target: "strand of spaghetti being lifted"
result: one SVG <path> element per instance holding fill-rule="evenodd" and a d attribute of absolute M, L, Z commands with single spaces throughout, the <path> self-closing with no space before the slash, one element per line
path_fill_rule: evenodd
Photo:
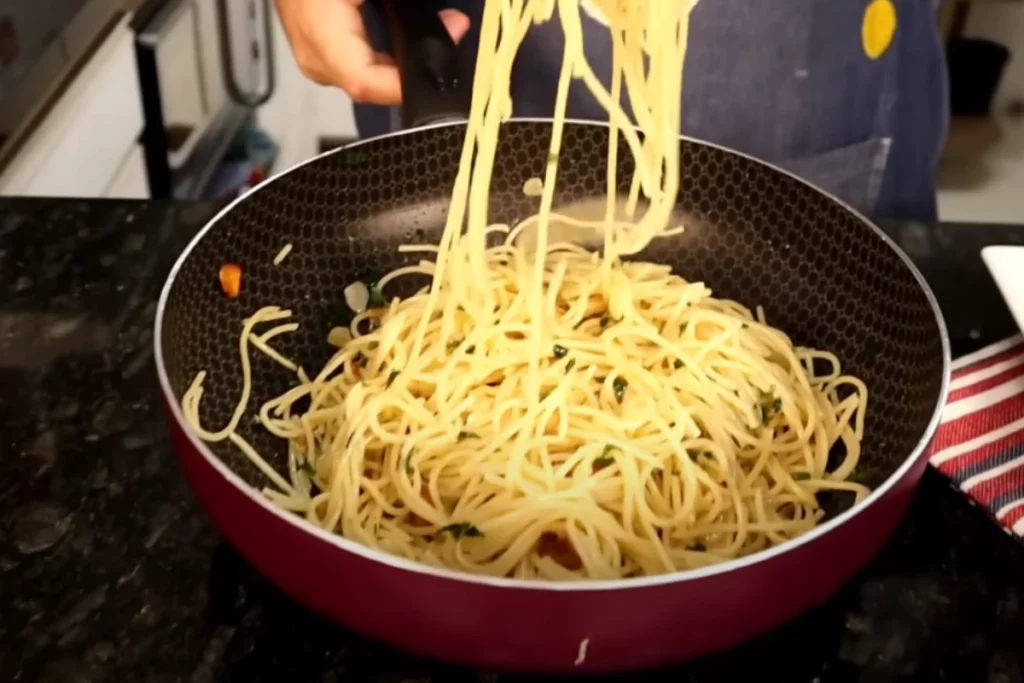
<path fill-rule="evenodd" d="M 815 494 L 840 489 L 862 498 L 869 490 L 850 479 L 860 454 L 867 389 L 858 379 L 842 375 L 834 354 L 795 348 L 787 336 L 735 302 L 715 299 L 704 283 L 688 282 L 663 265 L 625 260 L 659 236 L 678 230 L 670 226 L 679 183 L 680 93 L 690 14 L 697 0 L 594 0 L 589 6 L 603 15 L 613 40 L 611 89 L 604 89 L 583 56 L 580 0 L 487 0 L 485 7 L 471 113 L 446 228 L 439 246 L 406 246 L 436 258 L 394 271 L 379 281 L 384 290 L 393 279 L 416 273 L 431 276 L 431 286 L 406 299 L 384 300 L 379 290 L 346 290 L 360 310 L 349 327 L 330 334 L 339 351 L 314 378 L 272 349 L 271 339 L 296 329 L 289 312 L 269 306 L 245 321 L 240 344 L 245 389 L 231 422 L 217 433 L 199 425 L 202 372 L 182 399 L 184 413 L 202 439 L 233 441 L 270 479 L 264 495 L 316 525 L 366 545 L 422 562 L 481 574 L 542 579 L 623 578 L 698 567 L 748 554 L 805 533 L 823 517 Z M 487 224 L 489 186 L 501 124 L 510 114 L 509 80 L 516 51 L 531 24 L 552 20 L 556 11 L 566 38 L 539 214 L 513 228 Z M 604 235 L 603 254 L 550 238 L 557 166 L 570 80 L 582 80 L 609 112 L 608 214 L 596 226 Z M 299 378 L 296 387 L 259 408 L 259 422 L 289 444 L 288 472 L 282 477 L 235 431 L 249 403 L 249 346 L 270 355 Z M 615 211 L 615 155 L 620 135 L 636 161 L 626 213 L 636 209 L 641 193 L 647 208 L 639 220 L 620 220 Z M 618 104 L 624 87 L 642 137 Z M 486 247 L 494 232 L 506 235 L 500 246 Z"/>

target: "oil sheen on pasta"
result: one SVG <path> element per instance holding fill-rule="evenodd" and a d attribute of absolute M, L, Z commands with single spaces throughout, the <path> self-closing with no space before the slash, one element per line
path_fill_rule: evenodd
<path fill-rule="evenodd" d="M 842 374 L 838 360 L 830 353 L 794 347 L 787 336 L 738 303 L 713 298 L 704 283 L 687 281 L 663 265 L 627 260 L 656 238 L 682 230 L 671 223 L 679 185 L 680 95 L 690 13 L 697 0 L 594 0 L 586 11 L 599 10 L 614 39 L 612 88 L 605 90 L 584 57 L 579 0 L 496 0 L 485 3 L 472 107 L 448 219 L 440 245 L 409 245 L 402 250 L 422 253 L 425 259 L 384 276 L 350 326 L 330 334 L 339 351 L 315 376 L 273 350 L 272 338 L 298 329 L 289 312 L 270 305 L 245 320 L 239 348 L 245 387 L 232 420 L 218 432 L 204 429 L 198 419 L 205 373 L 199 373 L 181 403 L 194 432 L 207 441 L 232 440 L 269 478 L 263 495 L 319 527 L 388 553 L 466 572 L 531 579 L 617 579 L 697 568 L 755 552 L 807 532 L 823 517 L 815 493 L 844 489 L 860 500 L 869 490 L 849 480 L 860 455 L 867 390 L 860 380 Z M 539 214 L 514 227 L 488 224 L 488 193 L 500 125 L 511 113 L 510 72 L 518 46 L 532 23 L 560 20 L 566 39 L 545 177 L 527 189 L 540 200 Z M 610 130 L 607 212 L 596 222 L 551 213 L 570 80 L 580 79 L 608 110 Z M 250 402 L 250 347 L 270 355 L 298 379 L 294 389 L 258 408 L 262 426 L 289 443 L 288 472 L 278 473 L 235 431 Z M 616 151 L 620 135 L 637 162 L 623 221 L 616 207 Z M 555 235 L 557 225 L 576 225 L 599 233 L 604 249 L 595 253 Z M 388 283 L 414 273 L 431 277 L 431 285 L 405 300 L 385 298 Z M 636 121 L 618 104 L 624 88 Z M 292 408 L 300 399 L 310 402 L 304 413 Z M 497 232 L 500 246 L 485 246 Z"/>

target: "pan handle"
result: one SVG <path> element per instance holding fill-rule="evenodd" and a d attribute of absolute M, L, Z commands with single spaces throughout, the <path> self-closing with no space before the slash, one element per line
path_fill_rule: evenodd
<path fill-rule="evenodd" d="M 259 16 L 263 24 L 263 51 L 261 55 L 259 43 L 255 41 L 251 43 L 249 51 L 253 60 L 264 63 L 265 71 L 262 92 L 247 93 L 240 88 L 236 80 L 232 51 L 231 34 L 232 17 L 229 13 L 228 0 L 217 0 L 216 7 L 220 45 L 221 69 L 225 88 L 230 98 L 237 104 L 244 107 L 255 108 L 263 105 L 272 97 L 275 86 L 275 76 L 272 29 L 273 14 L 268 0 L 261 0 L 261 8 L 257 10 L 255 0 L 251 1 L 248 6 L 248 19 L 255 21 Z"/>
<path fill-rule="evenodd" d="M 468 118 L 471 99 L 472 76 L 463 70 L 459 47 L 454 43 L 437 14 L 433 3 L 422 0 L 382 0 L 383 9 L 388 22 L 397 63 L 400 72 L 403 101 L 401 110 L 403 127 L 409 128 L 449 121 L 463 121 Z"/>

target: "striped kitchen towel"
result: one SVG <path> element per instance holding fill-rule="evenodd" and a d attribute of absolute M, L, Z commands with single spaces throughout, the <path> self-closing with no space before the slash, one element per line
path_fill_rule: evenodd
<path fill-rule="evenodd" d="M 975 501 L 985 507 L 1006 530 L 1024 538 L 1024 337 L 1019 335 L 992 345 L 954 361 L 947 405 L 930 451 L 930 462 Z"/>

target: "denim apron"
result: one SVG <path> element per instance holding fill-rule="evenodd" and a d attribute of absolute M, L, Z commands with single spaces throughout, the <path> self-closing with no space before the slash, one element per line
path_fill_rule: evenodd
<path fill-rule="evenodd" d="M 733 148 L 788 169 L 870 216 L 928 221 L 936 218 L 935 172 L 948 121 L 946 77 L 933 0 L 701 0 L 693 13 L 684 78 L 682 134 Z M 564 42 L 558 21 L 531 28 L 517 58 L 512 81 L 515 116 L 550 117 Z M 584 13 L 585 49 L 595 72 L 608 85 L 612 49 L 606 27 Z M 567 115 L 574 118 L 606 119 L 607 115 L 580 81 L 572 82 Z M 374 135 L 395 127 L 396 116 L 384 108 L 356 106 L 360 135 Z M 386 32 L 373 7 L 366 12 L 369 31 L 378 47 L 386 49 Z M 439 4 L 461 8 L 479 26 L 482 0 L 448 0 Z M 466 38 L 476 44 L 473 32 Z"/>

